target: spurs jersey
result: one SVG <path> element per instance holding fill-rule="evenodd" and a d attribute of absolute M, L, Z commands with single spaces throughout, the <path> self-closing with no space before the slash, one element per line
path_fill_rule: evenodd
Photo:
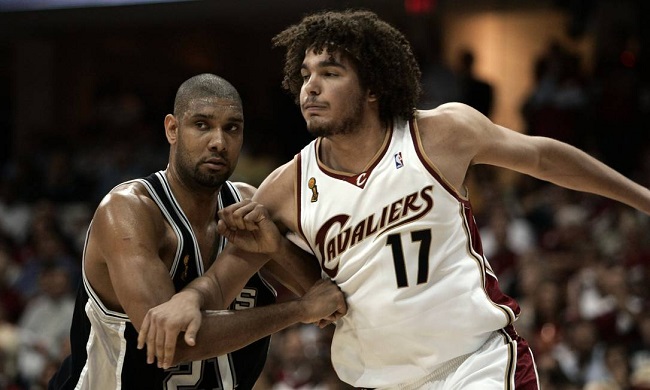
<path fill-rule="evenodd" d="M 340 378 L 353 386 L 375 388 L 392 386 L 425 376 L 451 360 L 474 351 L 484 344 L 492 332 L 510 325 L 520 313 L 517 303 L 499 290 L 497 280 L 484 256 L 469 200 L 453 189 L 423 152 L 416 124 L 396 120 L 378 153 L 363 173 L 351 175 L 329 169 L 319 159 L 320 139 L 314 140 L 296 156 L 298 217 L 300 232 L 320 262 L 323 273 L 335 281 L 346 295 L 349 311 L 337 323 L 332 345 L 332 362 Z"/>
<path fill-rule="evenodd" d="M 83 284 L 79 290 L 70 334 L 71 344 L 71 353 L 50 383 L 50 389 L 78 389 L 82 390 L 113 389 L 135 390 L 148 389 L 156 390 L 189 389 L 252 389 L 265 363 L 269 345 L 270 337 L 263 338 L 242 349 L 226 355 L 179 365 L 166 370 L 159 369 L 156 364 L 146 364 L 146 350 L 137 350 L 137 333 L 126 314 L 108 310 L 93 290 L 84 273 Z M 188 221 L 172 193 L 164 173 L 160 171 L 138 181 L 144 185 L 174 231 L 178 240 L 174 261 L 169 273 L 178 292 L 191 281 L 204 273 L 204 265 L 197 241 Z M 257 273 L 248 282 L 230 308 L 236 310 L 275 303 L 276 291 Z M 240 200 L 240 193 L 230 182 L 225 182 L 219 195 L 219 209 Z M 227 241 L 222 237 L 219 244 L 219 253 L 224 247 Z"/>

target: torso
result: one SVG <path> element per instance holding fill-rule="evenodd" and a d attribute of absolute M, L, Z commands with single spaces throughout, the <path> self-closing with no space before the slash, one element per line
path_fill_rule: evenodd
<path fill-rule="evenodd" d="M 332 349 L 332 360 L 339 376 L 346 382 L 359 387 L 382 387 L 394 385 L 424 376 L 446 361 L 475 350 L 484 342 L 491 331 L 499 329 L 514 321 L 519 311 L 517 304 L 499 291 L 496 279 L 483 255 L 470 203 L 457 188 L 462 186 L 461 172 L 470 161 L 459 156 L 460 167 L 451 168 L 453 179 L 447 179 L 427 155 L 435 151 L 424 147 L 416 127 L 396 120 L 391 134 L 367 170 L 354 174 L 332 171 L 317 158 L 318 140 L 312 142 L 295 158 L 298 232 L 302 234 L 321 263 L 323 271 L 338 284 L 346 295 L 350 311 L 337 324 Z M 441 161 L 447 171 L 453 164 L 453 155 L 443 155 Z"/>

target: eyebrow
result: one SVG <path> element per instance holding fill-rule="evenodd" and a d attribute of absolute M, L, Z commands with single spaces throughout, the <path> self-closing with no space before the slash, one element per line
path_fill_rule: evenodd
<path fill-rule="evenodd" d="M 215 115 L 209 114 L 196 113 L 188 117 L 188 119 L 206 119 L 211 120 L 215 119 Z M 229 122 L 244 122 L 244 120 L 242 116 L 231 116 L 227 118 Z"/>
<path fill-rule="evenodd" d="M 323 60 L 316 63 L 316 67 L 335 67 L 343 69 L 347 69 L 347 67 L 340 62 L 334 59 L 326 59 L 328 60 Z M 301 69 L 307 69 L 307 66 L 304 62 L 301 66 Z"/>

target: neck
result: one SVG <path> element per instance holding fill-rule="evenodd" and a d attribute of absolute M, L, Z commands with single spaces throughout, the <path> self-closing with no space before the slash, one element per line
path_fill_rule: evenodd
<path fill-rule="evenodd" d="M 174 169 L 168 166 L 165 173 L 174 196 L 180 205 L 183 211 L 193 225 L 199 225 L 207 224 L 214 221 L 218 205 L 218 196 L 220 188 L 216 189 L 207 189 L 188 183 L 182 179 Z"/>
<path fill-rule="evenodd" d="M 377 121 L 367 126 L 362 126 L 353 132 L 346 134 L 342 134 L 326 137 L 322 139 L 319 151 L 321 162 L 330 168 L 339 171 L 354 174 L 364 172 L 372 161 L 383 144 L 387 133 L 388 127 Z"/>

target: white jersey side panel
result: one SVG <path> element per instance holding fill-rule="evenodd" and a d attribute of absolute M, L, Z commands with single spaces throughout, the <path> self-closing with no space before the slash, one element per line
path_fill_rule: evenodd
<path fill-rule="evenodd" d="M 515 319 L 519 309 L 511 299 L 502 295 L 481 250 L 469 202 L 450 188 L 419 150 L 416 131 L 407 122 L 399 121 L 388 134 L 382 149 L 364 173 L 352 176 L 330 170 L 319 163 L 317 155 L 318 139 L 304 147 L 298 158 L 298 207 L 301 232 L 320 261 L 323 271 L 337 283 L 346 295 L 349 308 L 348 314 L 337 322 L 332 347 L 332 362 L 341 379 L 355 387 L 383 387 L 392 386 L 424 376 L 446 361 L 474 351 L 482 345 L 493 330 L 501 329 Z"/>

